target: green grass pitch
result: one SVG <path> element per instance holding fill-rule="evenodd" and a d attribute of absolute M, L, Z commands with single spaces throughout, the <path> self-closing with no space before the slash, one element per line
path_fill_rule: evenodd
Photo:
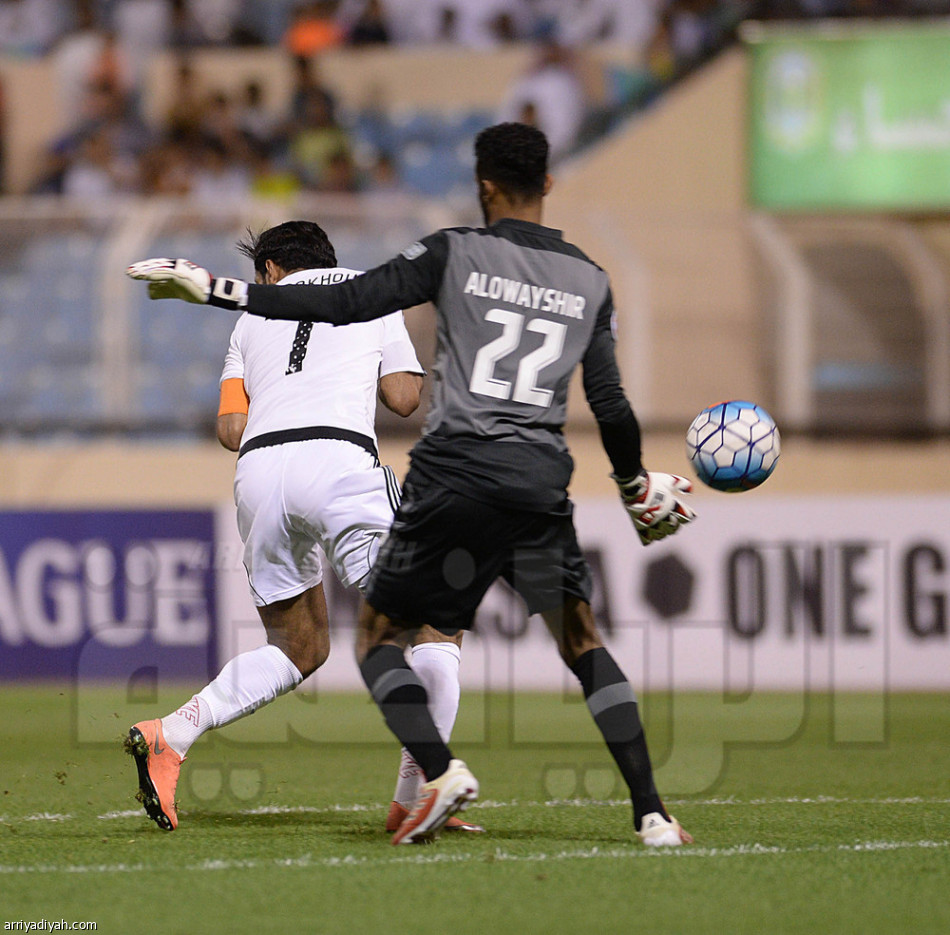
<path fill-rule="evenodd" d="M 444 834 L 434 846 L 392 848 L 382 828 L 399 756 L 376 711 L 362 695 L 293 696 L 196 743 L 182 772 L 180 830 L 165 834 L 147 820 L 134 800 L 134 765 L 120 750 L 119 739 L 134 719 L 165 712 L 189 696 L 179 689 L 135 699 L 116 687 L 12 686 L 0 688 L 0 932 L 24 923 L 95 922 L 99 933 L 415 933 L 797 933 L 945 933 L 950 931 L 950 698 L 946 695 L 833 696 L 754 695 L 733 700 L 698 694 L 646 697 L 647 730 L 668 807 L 697 838 L 694 846 L 654 853 L 638 845 L 617 774 L 578 698 L 553 695 L 464 695 L 454 751 L 466 759 L 482 783 L 480 803 L 467 814 L 490 829 L 486 836 Z"/>

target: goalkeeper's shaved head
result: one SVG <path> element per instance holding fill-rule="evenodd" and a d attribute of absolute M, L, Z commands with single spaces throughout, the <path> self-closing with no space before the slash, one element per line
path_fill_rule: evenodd
<path fill-rule="evenodd" d="M 271 261 L 287 273 L 303 269 L 328 268 L 337 266 L 335 251 L 325 231 L 316 222 L 296 220 L 285 222 L 255 235 L 249 228 L 246 238 L 237 243 L 237 250 L 252 260 L 256 273 L 261 277 L 265 276 L 267 260 Z"/>
<path fill-rule="evenodd" d="M 491 181 L 512 198 L 518 200 L 540 199 L 545 193 L 545 185 L 548 172 L 549 144 L 543 132 L 532 126 L 523 123 L 507 122 L 488 127 L 477 135 L 474 146 L 476 162 L 475 173 L 478 181 Z"/>

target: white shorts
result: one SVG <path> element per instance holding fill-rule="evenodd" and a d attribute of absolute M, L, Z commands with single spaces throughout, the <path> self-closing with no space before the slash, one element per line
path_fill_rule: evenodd
<path fill-rule="evenodd" d="M 380 543 L 390 528 L 400 496 L 399 485 L 390 466 L 378 466 L 371 454 L 350 442 L 320 439 L 263 447 L 248 452 L 238 459 L 234 484 L 238 528 L 244 544 L 244 563 L 255 603 L 260 606 L 291 598 L 320 583 L 322 578 L 321 549 L 344 586 L 361 585 L 375 560 Z"/>

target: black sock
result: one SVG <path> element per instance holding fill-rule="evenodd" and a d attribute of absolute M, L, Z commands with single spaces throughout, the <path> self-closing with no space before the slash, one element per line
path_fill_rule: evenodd
<path fill-rule="evenodd" d="M 389 728 L 406 748 L 429 780 L 441 775 L 447 768 L 452 757 L 448 748 L 441 738 L 428 709 L 426 688 L 406 662 L 403 650 L 391 645 L 382 645 L 371 649 L 360 667 L 361 673 Z"/>
<path fill-rule="evenodd" d="M 668 817 L 657 792 L 643 729 L 633 691 L 625 676 L 606 649 L 596 648 L 582 655 L 571 668 L 581 683 L 590 711 L 608 746 L 630 791 L 633 806 L 635 827 L 639 829 L 642 816 L 655 811 Z"/>

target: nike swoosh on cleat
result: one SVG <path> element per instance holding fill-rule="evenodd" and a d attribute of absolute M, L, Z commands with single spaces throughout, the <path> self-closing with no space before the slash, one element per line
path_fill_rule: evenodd
<path fill-rule="evenodd" d="M 156 756 L 160 755 L 164 752 L 165 748 L 160 746 L 159 737 L 157 731 L 154 743 L 154 752 Z"/>

